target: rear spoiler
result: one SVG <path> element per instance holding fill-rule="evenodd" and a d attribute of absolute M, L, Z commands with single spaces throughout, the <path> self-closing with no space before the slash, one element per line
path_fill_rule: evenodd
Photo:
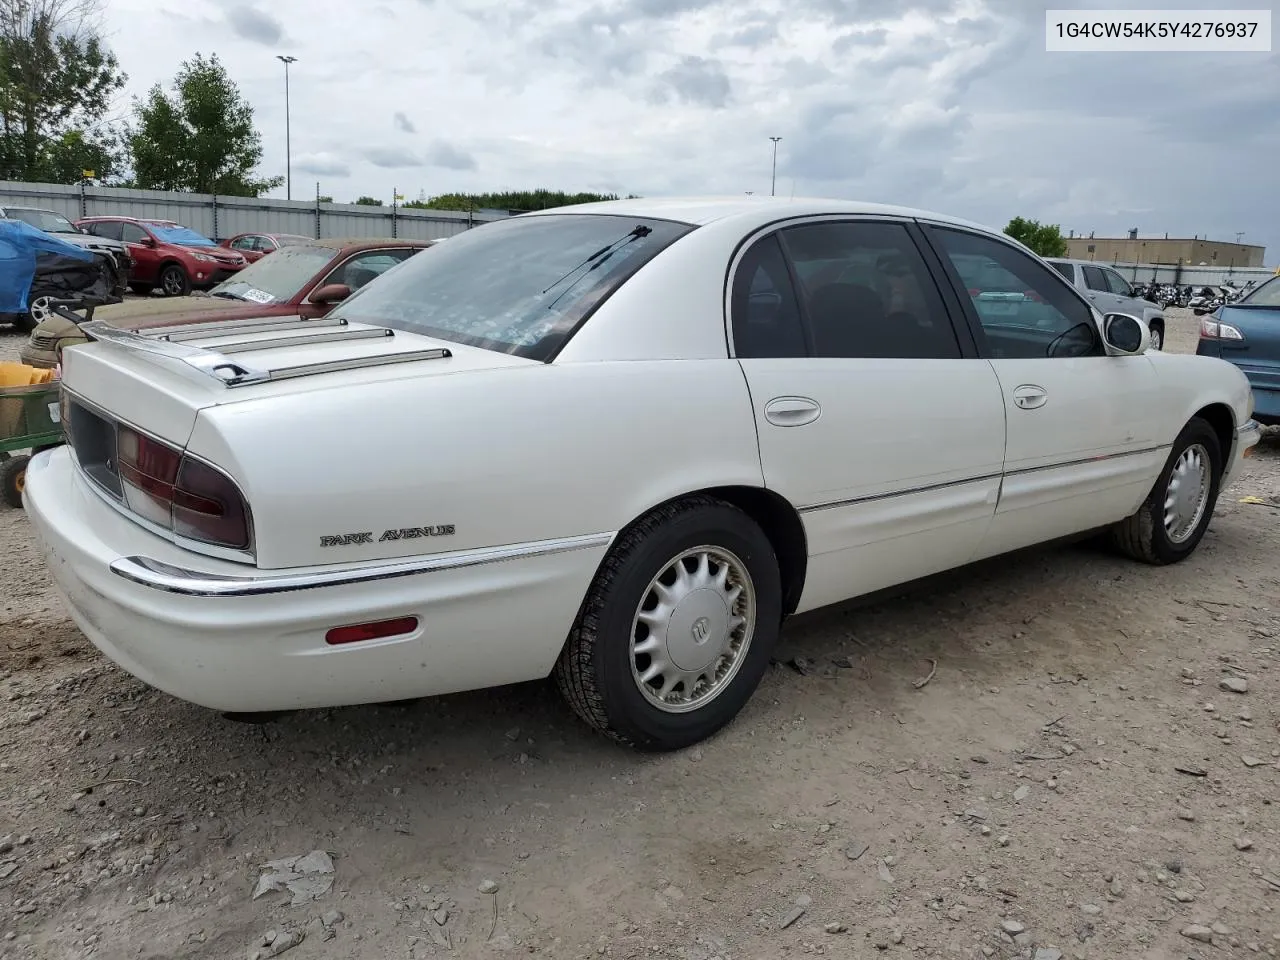
<path fill-rule="evenodd" d="M 276 348 L 346 340 L 389 339 L 395 336 L 394 329 L 379 327 L 352 327 L 346 319 L 302 320 L 294 316 L 274 320 L 244 320 L 220 321 L 149 328 L 144 332 L 124 330 L 102 321 L 83 323 L 80 330 L 90 339 L 182 362 L 230 388 L 332 372 L 423 360 L 449 358 L 453 354 L 446 347 L 367 357 L 358 357 L 273 368 L 256 367 L 235 360 L 230 355 Z M 216 349 L 194 346 L 183 341 L 214 337 L 221 341 Z M 284 336 L 261 339 L 252 338 L 262 333 L 280 333 Z"/>

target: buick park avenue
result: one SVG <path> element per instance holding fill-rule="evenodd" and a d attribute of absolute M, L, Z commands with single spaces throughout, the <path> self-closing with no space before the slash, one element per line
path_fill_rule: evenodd
<path fill-rule="evenodd" d="M 640 749 L 676 749 L 704 739 L 733 719 L 762 679 L 786 617 L 1046 541 L 1098 531 L 1138 562 L 1167 565 L 1188 557 L 1203 537 L 1220 492 L 1259 437 L 1246 376 L 1222 359 L 1154 352 L 1142 317 L 1101 313 L 1057 272 L 1017 242 L 981 226 L 921 211 L 850 201 L 750 199 L 628 200 L 538 212 L 478 227 L 386 271 L 322 319 L 279 318 L 128 331 L 93 322 L 63 359 L 65 446 L 36 456 L 29 469 L 24 503 L 72 617 L 95 645 L 134 676 L 181 699 L 226 712 L 259 712 L 402 700 L 553 676 L 571 707 L 590 725 Z"/>

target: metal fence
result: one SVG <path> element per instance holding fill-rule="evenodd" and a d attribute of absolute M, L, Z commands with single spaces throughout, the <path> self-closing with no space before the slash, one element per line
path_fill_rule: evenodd
<path fill-rule="evenodd" d="M 1131 282 L 1142 283 L 1152 282 L 1174 284 L 1181 286 L 1195 286 L 1202 285 L 1221 286 L 1229 281 L 1238 288 L 1252 281 L 1259 283 L 1277 274 L 1276 268 L 1260 267 L 1234 267 L 1189 266 L 1184 264 L 1134 264 L 1097 262 L 1113 268 Z"/>
<path fill-rule="evenodd" d="M 294 201 L 119 188 L 0 181 L 0 206 L 30 206 L 55 210 L 73 220 L 89 216 L 111 215 L 172 220 L 217 240 L 248 232 L 285 233 L 316 237 L 347 237 L 358 238 L 391 237 L 431 240 L 452 236 L 483 223 L 506 218 L 507 211 L 483 210 L 464 212 L 327 203 L 318 200 Z"/>

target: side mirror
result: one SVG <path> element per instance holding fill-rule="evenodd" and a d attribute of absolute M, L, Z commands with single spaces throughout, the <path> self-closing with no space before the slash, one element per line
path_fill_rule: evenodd
<path fill-rule="evenodd" d="M 323 304 L 332 304 L 344 300 L 351 295 L 352 291 L 348 284 L 338 283 L 331 283 L 321 287 L 314 292 L 309 299 L 312 303 Z"/>
<path fill-rule="evenodd" d="M 1107 313 L 1103 320 L 1103 336 L 1107 346 L 1117 353 L 1124 355 L 1135 355 L 1145 353 L 1150 345 L 1150 332 L 1146 324 L 1140 319 L 1129 314 L 1117 313 Z"/>

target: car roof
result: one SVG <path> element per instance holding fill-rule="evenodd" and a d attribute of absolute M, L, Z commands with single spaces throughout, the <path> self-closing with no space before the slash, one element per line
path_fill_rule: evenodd
<path fill-rule="evenodd" d="M 357 238 L 331 238 L 309 239 L 306 245 L 339 250 L 364 249 L 375 247 L 420 247 L 425 248 L 431 246 L 435 241 L 406 238 L 377 238 L 359 237 Z"/>
<path fill-rule="evenodd" d="M 126 221 L 130 222 L 148 224 L 182 226 L 178 221 L 161 218 L 136 217 L 121 215 L 98 215 L 80 218 L 80 222 L 105 221 Z"/>
<path fill-rule="evenodd" d="M 1046 260 L 1052 263 L 1066 263 L 1075 264 L 1083 266 L 1093 266 L 1115 270 L 1115 265 L 1103 262 L 1073 258 L 1061 257 L 1047 257 Z"/>
<path fill-rule="evenodd" d="M 832 214 L 889 216 L 915 218 L 971 228 L 990 233 L 997 231 L 986 225 L 916 208 L 854 200 L 815 198 L 784 198 L 752 195 L 739 197 L 710 196 L 704 197 L 637 198 L 590 203 L 529 212 L 518 216 L 527 217 L 574 213 L 631 216 L 673 220 L 698 225 L 729 219 L 741 220 L 744 226 L 763 226 L 778 219 Z"/>

